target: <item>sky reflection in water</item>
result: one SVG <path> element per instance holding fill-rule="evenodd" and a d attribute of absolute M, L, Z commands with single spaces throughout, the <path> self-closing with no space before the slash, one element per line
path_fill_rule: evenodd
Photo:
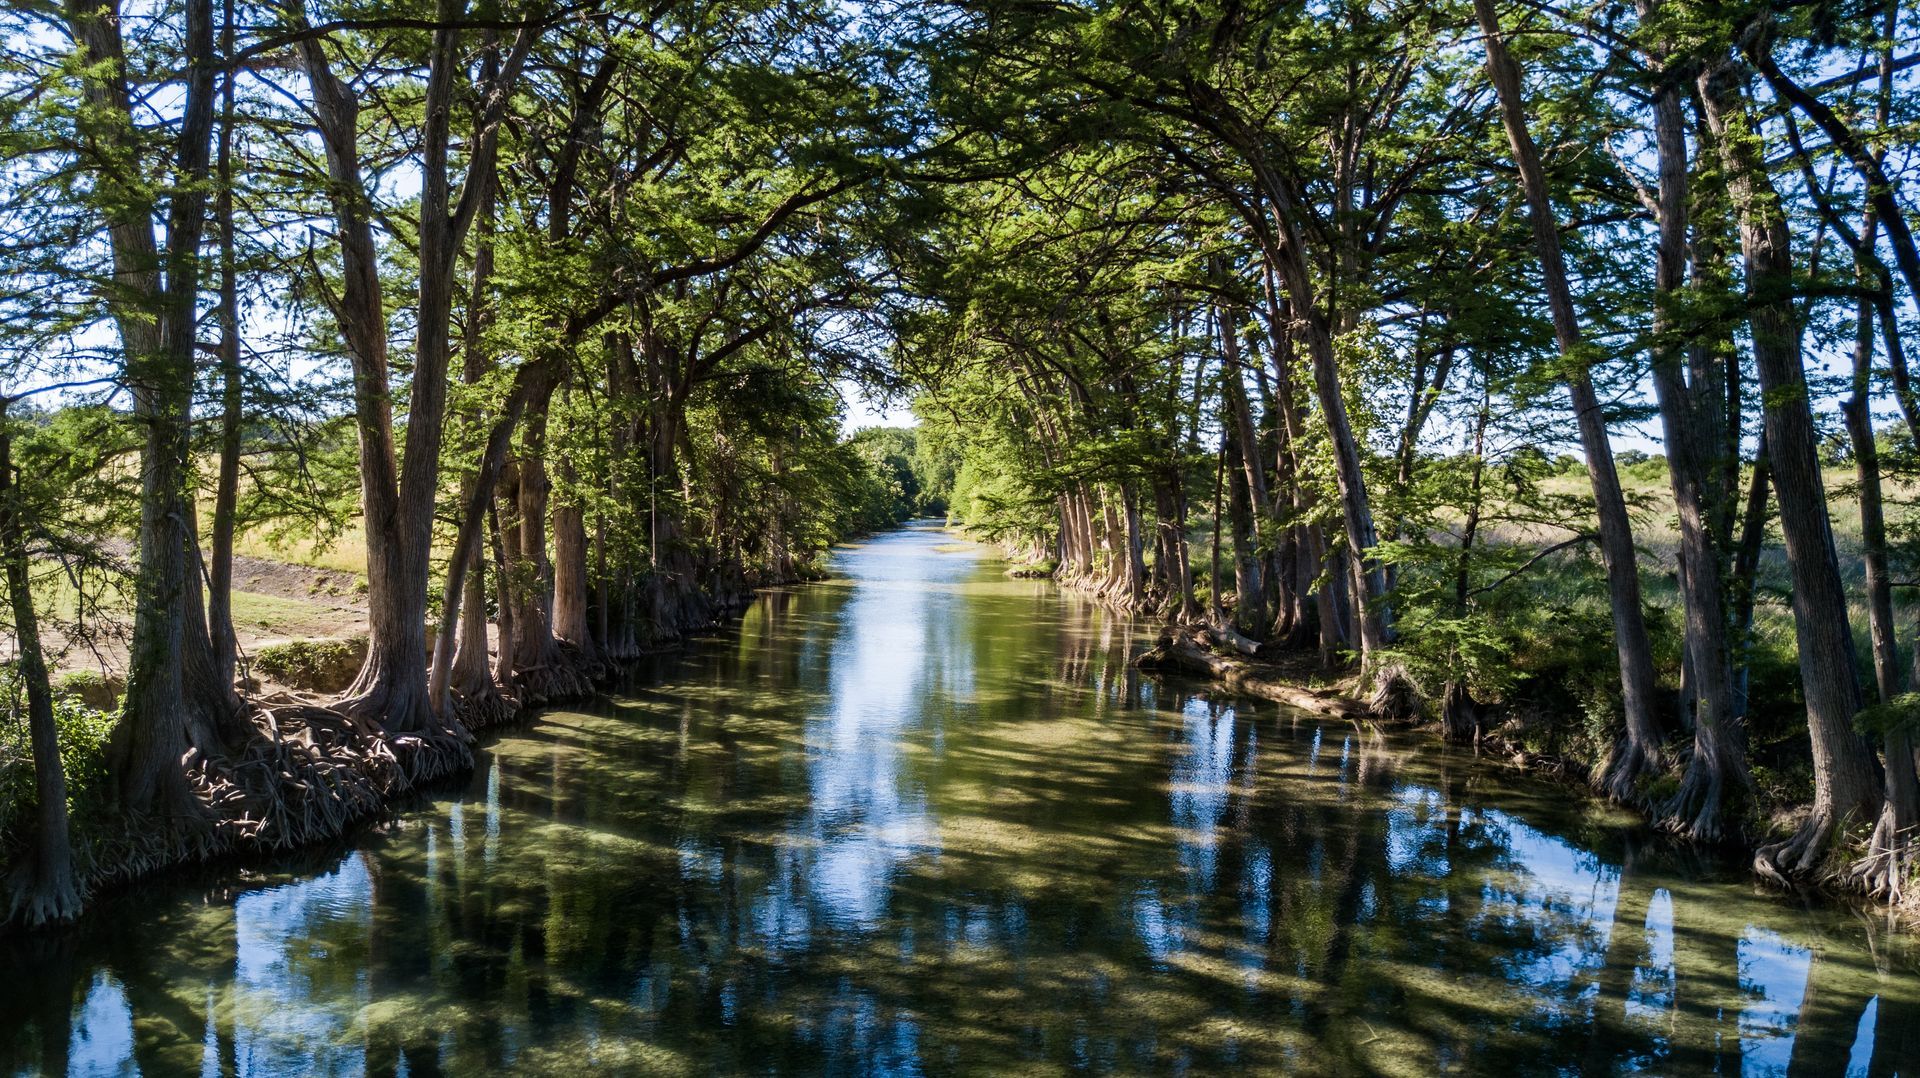
<path fill-rule="evenodd" d="M 1645 836 L 1617 814 L 1410 736 L 1381 738 L 1263 705 L 1229 706 L 1139 678 L 1125 663 L 1145 630 L 1040 583 L 1010 580 L 980 550 L 916 528 L 841 552 L 837 582 L 762 597 L 739 628 L 645 670 L 612 702 L 543 719 L 490 745 L 467 783 L 340 850 L 266 872 L 229 870 L 119 898 L 73 939 L 9 944 L 0 996 L 0 1065 L 12 1073 L 575 1073 L 1221 1073 L 1912 1073 L 1920 1063 L 1920 985 L 1912 943 L 1853 915 L 1756 893 L 1741 873 Z"/>

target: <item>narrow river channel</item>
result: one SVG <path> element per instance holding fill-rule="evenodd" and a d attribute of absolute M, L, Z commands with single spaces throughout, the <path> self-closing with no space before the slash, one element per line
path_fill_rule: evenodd
<path fill-rule="evenodd" d="M 1414 735 L 1381 737 L 1270 705 L 1217 701 L 1142 677 L 1126 665 L 1151 631 L 1042 583 L 1011 579 L 985 549 L 920 525 L 836 552 L 833 582 L 762 595 L 738 627 L 656 662 L 603 704 L 547 714 L 485 746 L 471 779 L 343 847 L 270 868 L 208 870 L 110 903 L 64 940 L 0 943 L 0 1071 L 75 1074 L 617 1073 L 703 1074 L 1428 1073 L 1894 1074 L 1920 1067 L 1920 983 L 1914 943 L 1865 917 L 1755 890 L 1742 869 L 1675 849 L 1614 812 Z"/>

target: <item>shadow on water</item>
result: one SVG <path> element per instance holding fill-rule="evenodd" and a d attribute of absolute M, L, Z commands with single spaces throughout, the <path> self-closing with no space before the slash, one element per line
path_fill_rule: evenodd
<path fill-rule="evenodd" d="M 545 717 L 490 744 L 468 783 L 335 850 L 280 866 L 143 889 L 68 937 L 11 943 L 0 988 L 0 1067 L 17 1072 L 259 1073 L 724 1072 L 868 1074 L 1128 1072 L 1896 1074 L 1920 1068 L 1920 983 L 1913 944 L 1856 915 L 1757 893 L 1739 871 L 1654 840 L 1618 814 L 1417 738 L 1380 737 L 1271 706 L 1214 701 L 1140 678 L 1126 663 L 1142 628 L 1040 583 L 1008 579 L 978 550 L 917 527 L 841 552 L 839 580 L 763 595 L 739 628 L 656 663 L 610 701 Z"/>

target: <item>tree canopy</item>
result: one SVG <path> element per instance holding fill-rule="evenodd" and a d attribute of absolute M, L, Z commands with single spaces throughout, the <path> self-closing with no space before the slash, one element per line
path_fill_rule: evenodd
<path fill-rule="evenodd" d="M 633 657 L 715 623 L 756 587 L 807 579 L 833 542 L 931 512 L 1163 632 L 1165 647 L 1269 657 L 1295 652 L 1356 681 L 1382 717 L 1437 719 L 1449 738 L 1513 737 L 1589 771 L 1598 790 L 1692 840 L 1750 842 L 1760 873 L 1904 897 L 1920 798 L 1907 713 L 1920 647 L 1895 616 L 1911 600 L 1912 484 L 1920 411 L 1903 345 L 1920 289 L 1912 221 L 1915 13 L 1897 4 L 1222 2 L 651 3 L 68 0 L 0 12 L 0 526 L 21 733 L 3 749 L 37 773 L 0 807 L 9 857 L 40 865 L 17 905 L 29 921 L 70 917 L 83 890 L 207 852 L 305 843 L 470 760 L 473 735 L 524 708 L 583 695 Z M 368 633 L 359 676 L 326 702 L 262 691 L 234 622 L 236 548 L 259 539 L 356 546 Z M 126 677 L 107 739 L 71 734 L 53 680 L 90 646 Z M 851 394 L 913 410 L 913 429 L 844 429 Z"/>

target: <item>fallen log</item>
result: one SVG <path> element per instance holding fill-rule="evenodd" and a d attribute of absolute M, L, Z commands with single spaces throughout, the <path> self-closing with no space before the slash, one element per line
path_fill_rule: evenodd
<path fill-rule="evenodd" d="M 1291 680 L 1282 672 L 1271 667 L 1223 655 L 1200 645 L 1195 639 L 1167 632 L 1157 644 L 1134 660 L 1134 665 L 1143 670 L 1176 672 L 1210 679 L 1229 692 L 1275 701 L 1302 710 L 1354 721 L 1369 720 L 1371 716 L 1365 703 L 1336 691 L 1313 689 Z"/>
<path fill-rule="evenodd" d="M 1207 636 L 1214 645 L 1229 648 L 1251 658 L 1257 654 L 1260 644 L 1245 636 L 1229 625 L 1217 625 L 1206 629 Z"/>

